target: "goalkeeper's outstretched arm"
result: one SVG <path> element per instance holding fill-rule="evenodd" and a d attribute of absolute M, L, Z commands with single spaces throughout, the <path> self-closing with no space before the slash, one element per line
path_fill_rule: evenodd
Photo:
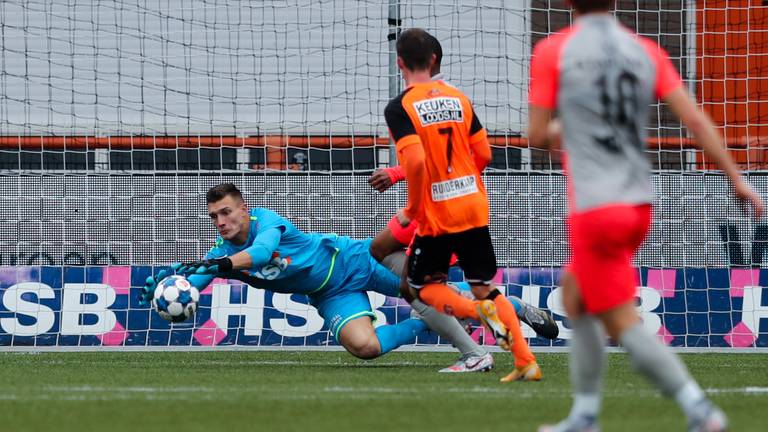
<path fill-rule="evenodd" d="M 195 275 L 202 275 L 225 276 L 229 273 L 238 270 L 245 270 L 255 268 L 260 268 L 271 260 L 273 254 L 276 250 L 279 243 L 282 232 L 281 228 L 276 227 L 266 229 L 258 234 L 250 246 L 241 251 L 229 256 L 217 257 L 218 255 L 214 248 L 206 257 L 206 259 L 181 265 L 178 272 L 188 277 Z"/>

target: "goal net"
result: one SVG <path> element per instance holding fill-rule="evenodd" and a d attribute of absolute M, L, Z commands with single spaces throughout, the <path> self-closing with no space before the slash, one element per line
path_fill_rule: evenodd
<path fill-rule="evenodd" d="M 233 182 L 243 191 L 248 205 L 268 207 L 291 220 L 299 229 L 365 238 L 375 235 L 406 200 L 403 183 L 377 194 L 365 182 L 374 169 L 395 163 L 382 113 L 387 101 L 403 89 L 394 56 L 394 37 L 404 28 L 423 27 L 443 44 L 443 77 L 469 95 L 493 145 L 493 161 L 484 174 L 491 204 L 491 230 L 500 269 L 495 281 L 509 293 L 552 312 L 561 328 L 561 338 L 551 342 L 525 330 L 533 346 L 562 346 L 569 337 L 569 324 L 560 303 L 557 281 L 568 256 L 564 222 L 566 189 L 559 159 L 528 146 L 524 134 L 527 116 L 528 67 L 533 43 L 570 23 L 571 16 L 563 0 L 500 1 L 293 0 L 285 1 L 186 0 L 112 2 L 81 0 L 61 3 L 29 0 L 0 3 L 0 346 L 323 346 L 336 344 L 316 311 L 301 296 L 269 293 L 234 281 L 217 280 L 204 292 L 194 321 L 171 325 L 136 300 L 144 278 L 173 262 L 200 259 L 217 237 L 205 209 L 204 192 L 216 183 Z M 675 347 L 768 347 L 768 223 L 750 221 L 729 197 L 729 187 L 665 107 L 659 104 L 650 120 L 648 151 L 658 197 L 653 230 L 636 258 L 639 279 L 638 302 L 646 325 Z M 619 0 L 616 14 L 628 27 L 659 42 L 668 51 L 690 90 L 720 128 L 734 157 L 759 191 L 768 192 L 768 107 L 768 8 L 747 0 L 643 2 Z M 408 318 L 409 307 L 403 300 L 370 295 L 378 326 Z M 417 341 L 432 348 L 446 345 L 430 333 Z M 485 344 L 479 328 L 472 335 Z"/>

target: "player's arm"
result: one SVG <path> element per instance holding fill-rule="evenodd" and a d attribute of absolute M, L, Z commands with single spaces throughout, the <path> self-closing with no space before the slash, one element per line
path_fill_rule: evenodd
<path fill-rule="evenodd" d="M 538 43 L 534 49 L 531 61 L 529 96 L 529 120 L 527 133 L 530 146 L 536 148 L 553 149 L 559 146 L 559 122 L 553 120 L 553 114 L 556 108 L 556 97 L 558 81 L 557 76 L 557 42 L 551 37 Z"/>
<path fill-rule="evenodd" d="M 390 102 L 385 109 L 384 116 L 397 150 L 398 158 L 408 180 L 408 195 L 409 199 L 408 206 L 397 214 L 401 224 L 406 225 L 410 219 L 414 219 L 422 205 L 423 184 L 425 172 L 425 155 L 420 137 L 416 132 L 412 121 L 402 105 L 402 99 L 398 98 Z"/>
<path fill-rule="evenodd" d="M 233 270 L 243 270 L 255 267 L 261 267 L 267 264 L 272 259 L 272 255 L 276 250 L 279 244 L 282 233 L 281 227 L 271 227 L 264 230 L 257 235 L 252 245 L 240 252 L 230 257 Z"/>
<path fill-rule="evenodd" d="M 482 172 L 492 159 L 492 154 L 486 131 L 482 125 L 474 109 L 471 109 L 472 117 L 472 122 L 470 126 L 470 132 L 469 145 L 473 155 L 474 162 L 479 172 Z"/>
<path fill-rule="evenodd" d="M 396 183 L 405 179 L 405 170 L 399 165 L 397 166 L 389 167 L 375 170 L 369 178 L 368 183 L 371 187 L 379 192 L 384 192 Z"/>
<path fill-rule="evenodd" d="M 281 236 L 283 230 L 279 227 L 271 227 L 262 231 L 257 235 L 252 244 L 245 249 L 230 256 L 226 257 L 207 259 L 183 265 L 178 271 L 185 276 L 190 276 L 195 274 L 212 275 L 224 275 L 236 270 L 243 270 L 255 267 L 260 267 L 268 263 L 271 259 L 273 252 L 277 249 Z"/>
<path fill-rule="evenodd" d="M 425 154 L 419 138 L 417 136 L 418 143 L 406 146 L 398 152 L 401 163 L 404 167 L 408 180 L 408 193 L 409 201 L 407 206 L 402 212 L 405 218 L 399 217 L 401 224 L 406 225 L 410 220 L 415 219 L 418 209 L 422 208 L 423 194 L 423 185 L 426 170 L 425 161 Z"/>
<path fill-rule="evenodd" d="M 683 85 L 682 80 L 669 58 L 668 54 L 654 42 L 648 39 L 640 39 L 650 58 L 654 61 L 656 68 L 655 96 L 667 103 L 671 109 L 694 136 L 695 140 L 707 156 L 713 160 L 724 172 L 732 183 L 736 197 L 740 200 L 752 206 L 756 217 L 761 217 L 764 209 L 763 203 L 760 197 L 742 177 L 737 167 L 723 145 L 723 141 L 707 114 L 698 108 L 687 90 Z"/>
<path fill-rule="evenodd" d="M 186 277 L 189 283 L 200 291 L 204 290 L 213 280 L 217 276 L 213 274 L 191 274 Z M 220 250 L 216 245 L 205 256 L 204 260 L 211 261 L 220 258 L 224 256 L 224 252 Z M 185 265 L 181 263 L 176 263 L 171 266 L 175 271 L 180 272 L 180 269 Z"/>
<path fill-rule="evenodd" d="M 550 109 L 534 105 L 529 105 L 528 139 L 530 147 L 545 149 L 555 149 L 559 147 L 559 121 L 552 118 L 553 111 Z"/>
<path fill-rule="evenodd" d="M 697 143 L 703 150 L 707 157 L 713 160 L 717 165 L 729 178 L 734 188 L 735 195 L 742 201 L 749 203 L 753 207 L 756 219 L 763 215 L 764 205 L 760 197 L 742 177 L 736 165 L 724 147 L 722 139 L 716 130 L 708 115 L 698 108 L 686 89 L 681 85 L 669 91 L 663 99 L 693 135 Z"/>

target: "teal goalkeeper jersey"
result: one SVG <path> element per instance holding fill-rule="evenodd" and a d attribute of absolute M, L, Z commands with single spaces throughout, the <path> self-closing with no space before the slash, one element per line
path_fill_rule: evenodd
<path fill-rule="evenodd" d="M 289 220 L 268 209 L 254 207 L 250 212 L 250 226 L 248 239 L 244 245 L 236 245 L 220 237 L 216 241 L 215 245 L 206 255 L 206 259 L 219 258 L 232 255 L 255 246 L 261 247 L 263 243 L 273 243 L 263 241 L 273 227 L 280 230 L 280 237 L 276 248 L 269 247 L 267 261 L 258 263 L 246 271 L 237 271 L 217 276 L 241 280 L 254 287 L 282 293 L 312 294 L 320 291 L 327 286 L 331 277 L 339 249 L 337 245 L 339 237 L 334 234 L 305 233 L 296 228 Z M 194 275 L 189 278 L 192 284 L 201 289 L 210 283 L 212 276 Z"/>

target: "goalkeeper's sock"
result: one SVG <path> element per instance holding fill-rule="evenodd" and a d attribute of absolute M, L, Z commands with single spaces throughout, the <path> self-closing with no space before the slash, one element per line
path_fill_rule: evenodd
<path fill-rule="evenodd" d="M 442 284 L 428 284 L 419 289 L 419 296 L 422 301 L 433 307 L 440 312 L 462 318 L 469 318 L 478 319 L 475 301 L 469 299 L 461 295 L 446 285 Z"/>
<path fill-rule="evenodd" d="M 690 376 L 682 361 L 663 344 L 659 339 L 644 328 L 642 323 L 638 323 L 623 332 L 619 339 L 630 355 L 632 364 L 637 370 L 654 384 L 665 395 L 676 399 L 685 413 L 691 417 L 696 405 L 704 399 L 704 393 Z"/>
<path fill-rule="evenodd" d="M 572 321 L 572 338 L 570 342 L 570 372 L 571 380 L 574 390 L 574 402 L 569 417 L 597 417 L 601 403 L 601 393 L 603 371 L 605 363 L 605 338 L 600 323 L 595 317 L 586 315 Z"/>
<path fill-rule="evenodd" d="M 519 297 L 513 296 L 508 296 L 507 298 L 510 302 L 514 308 L 516 314 L 519 315 L 522 307 L 522 301 Z"/>
<path fill-rule="evenodd" d="M 410 318 L 393 325 L 386 325 L 376 328 L 375 332 L 379 341 L 381 349 L 381 355 L 385 354 L 397 348 L 402 345 L 414 343 L 418 334 L 423 331 L 428 327 L 423 320 Z"/>
<path fill-rule="evenodd" d="M 472 354 L 479 356 L 485 355 L 487 351 L 477 344 L 455 318 L 444 314 L 416 299 L 411 303 L 411 307 L 418 313 L 426 324 L 443 338 L 450 342 L 464 355 Z"/>
<path fill-rule="evenodd" d="M 520 368 L 536 361 L 536 359 L 523 336 L 518 317 L 512 303 L 495 288 L 487 298 L 494 302 L 499 317 L 506 327 L 513 340 L 512 352 L 515 358 L 515 367 Z"/>

